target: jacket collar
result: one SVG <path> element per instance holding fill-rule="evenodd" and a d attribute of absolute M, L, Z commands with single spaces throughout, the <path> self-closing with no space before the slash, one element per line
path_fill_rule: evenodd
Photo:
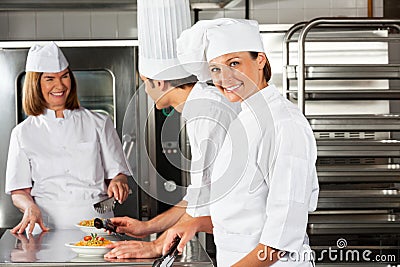
<path fill-rule="evenodd" d="M 59 119 L 57 118 L 56 117 L 56 112 L 53 110 L 49 109 L 45 109 L 44 114 L 43 112 L 43 117 L 47 119 L 54 120 Z M 66 109 L 63 111 L 64 117 L 64 119 L 68 119 L 71 116 L 72 112 L 71 110 Z"/>

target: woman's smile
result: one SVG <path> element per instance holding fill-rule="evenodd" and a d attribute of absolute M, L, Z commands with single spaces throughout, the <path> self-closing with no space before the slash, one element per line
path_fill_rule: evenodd
<path fill-rule="evenodd" d="M 61 97 L 65 95 L 66 90 L 62 91 L 56 92 L 50 92 L 50 96 L 51 95 L 55 97 Z"/>
<path fill-rule="evenodd" d="M 241 83 L 239 84 L 227 87 L 224 87 L 224 90 L 230 92 L 234 91 L 240 88 L 243 84 L 244 83 Z"/>

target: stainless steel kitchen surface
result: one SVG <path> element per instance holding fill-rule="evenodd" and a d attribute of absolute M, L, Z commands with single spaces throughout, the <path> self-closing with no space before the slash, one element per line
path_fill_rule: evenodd
<path fill-rule="evenodd" d="M 35 235 L 28 239 L 25 235 L 21 236 L 11 234 L 11 231 L 6 231 L 0 240 L 0 266 L 88 266 L 151 266 L 155 259 L 131 259 L 111 260 L 105 259 L 101 256 L 83 256 L 75 253 L 69 247 L 65 246 L 66 243 L 77 242 L 83 238 L 85 234 L 78 230 L 56 230 Z M 184 252 L 175 259 L 174 266 L 184 266 L 209 267 L 213 265 L 207 254 L 196 239 L 192 239 L 185 247 Z M 118 238 L 106 237 L 118 242 Z"/>

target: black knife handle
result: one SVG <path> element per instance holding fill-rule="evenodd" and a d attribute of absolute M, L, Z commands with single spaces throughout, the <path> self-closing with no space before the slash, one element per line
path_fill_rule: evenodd
<path fill-rule="evenodd" d="M 102 229 L 102 228 L 106 229 L 106 230 L 116 234 L 123 235 L 125 234 L 123 233 L 117 233 L 116 230 L 117 226 L 116 226 L 112 223 L 110 219 L 105 219 L 95 218 L 94 221 L 94 226 L 98 229 Z"/>
<path fill-rule="evenodd" d="M 176 236 L 172 242 L 172 244 L 166 255 L 174 256 L 175 257 L 178 253 L 177 246 L 178 248 L 179 243 L 181 240 L 182 239 L 178 236 Z"/>

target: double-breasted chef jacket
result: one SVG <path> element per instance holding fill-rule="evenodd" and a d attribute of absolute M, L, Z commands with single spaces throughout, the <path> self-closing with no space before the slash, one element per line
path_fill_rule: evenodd
<path fill-rule="evenodd" d="M 108 194 L 105 179 L 111 179 L 120 173 L 130 175 L 123 152 L 121 143 L 111 120 L 108 116 L 92 112 L 82 107 L 75 110 L 63 110 L 64 118 L 56 118 L 54 110 L 46 109 L 44 114 L 37 116 L 30 116 L 14 128 L 11 134 L 7 165 L 5 190 L 9 195 L 13 189 L 32 188 L 31 195 L 41 210 L 44 221 L 51 228 L 67 229 L 74 228 L 74 224 L 82 220 L 97 217 L 111 217 L 114 213 L 98 214 L 93 208 L 93 204 L 100 198 Z"/>

